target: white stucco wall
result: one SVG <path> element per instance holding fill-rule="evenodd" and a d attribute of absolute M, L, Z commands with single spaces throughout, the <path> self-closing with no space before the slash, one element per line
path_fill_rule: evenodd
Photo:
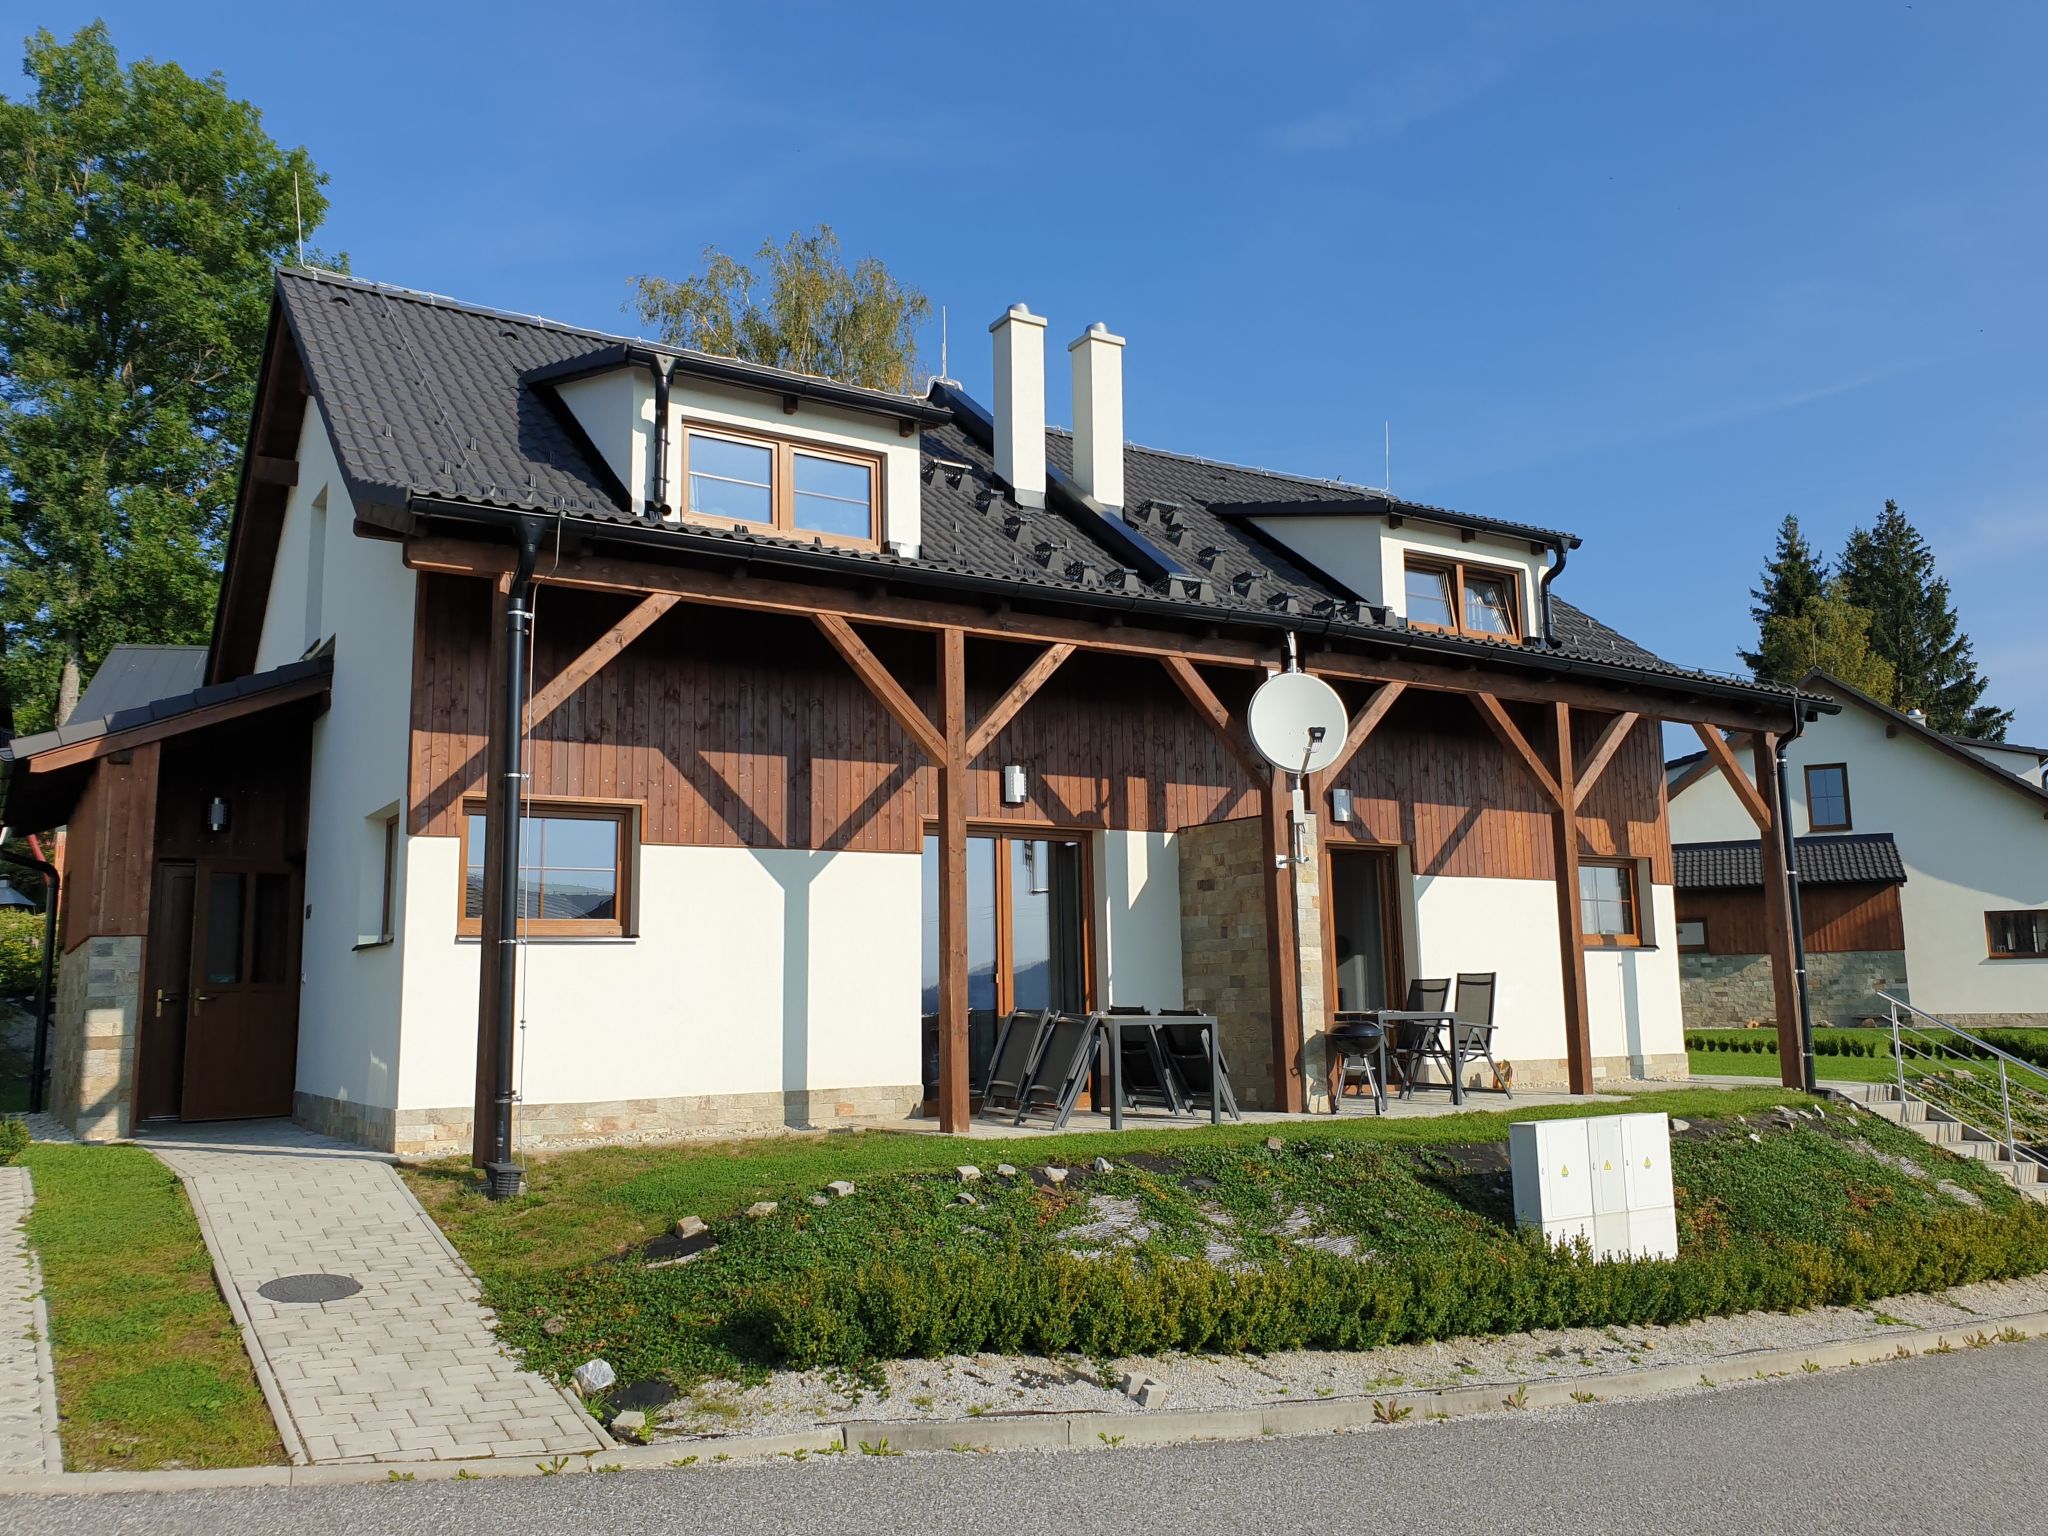
<path fill-rule="evenodd" d="M 1839 714 L 1813 723 L 1787 751 L 1793 827 L 1801 837 L 1809 833 L 1803 769 L 1809 764 L 1846 763 L 1853 832 L 1887 832 L 1895 838 L 1908 878 L 1900 893 L 1911 996 L 1916 1005 L 1940 1014 L 2034 1014 L 2048 1021 L 2048 960 L 1993 960 L 1988 956 L 1984 913 L 1992 910 L 2048 908 L 2048 806 L 1903 729 L 1887 738 L 1884 719 L 1852 701 Z M 1719 773 L 1711 774 L 1689 787 L 1669 803 L 1673 842 L 1756 837 L 1756 830 Z"/>
<path fill-rule="evenodd" d="M 1459 559 L 1517 573 L 1524 631 L 1535 632 L 1540 576 L 1551 556 L 1531 553 L 1527 542 L 1480 535 L 1467 543 L 1456 529 L 1411 521 L 1390 529 L 1383 518 L 1357 516 L 1329 517 L 1291 516 L 1253 519 L 1259 529 L 1347 585 L 1364 600 L 1406 616 L 1405 561 L 1411 553 Z"/>
<path fill-rule="evenodd" d="M 1095 838 L 1097 918 L 1097 995 L 1101 1005 L 1183 1006 L 1181 916 L 1178 845 L 1174 834 L 1106 832 Z"/>
<path fill-rule="evenodd" d="M 302 957 L 297 1088 L 324 1097 L 387 1107 L 395 1104 L 401 955 L 398 944 L 363 947 L 363 909 L 381 905 L 382 813 L 397 810 L 405 797 L 416 577 L 404 568 L 397 544 L 359 538 L 353 533 L 354 512 L 336 465 L 318 403 L 309 401 L 298 451 L 299 477 L 287 504 L 256 663 L 260 671 L 295 660 L 320 639 L 333 638 L 335 655 L 330 708 L 313 724 Z M 324 518 L 311 509 L 324 492 Z"/>
<path fill-rule="evenodd" d="M 586 1103 L 788 1090 L 901 1086 L 919 1083 L 920 861 L 918 855 L 652 846 L 638 852 L 637 939 L 531 943 L 523 949 L 523 1038 L 519 1063 L 521 1096 L 531 1103 Z M 407 901 L 401 1110 L 467 1106 L 473 1091 L 480 946 L 455 936 L 462 845 L 455 837 L 412 838 Z"/>

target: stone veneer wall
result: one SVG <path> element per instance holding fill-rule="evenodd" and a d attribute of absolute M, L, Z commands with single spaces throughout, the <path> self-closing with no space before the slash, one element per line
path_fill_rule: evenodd
<path fill-rule="evenodd" d="M 1242 1107 L 1272 1109 L 1281 1103 L 1274 1073 L 1264 871 L 1267 858 L 1264 818 L 1246 818 L 1185 828 L 1179 835 L 1184 1004 L 1218 1017 L 1223 1052 L 1232 1066 L 1232 1091 Z M 1310 1109 L 1327 1108 L 1327 1064 L 1320 1021 L 1325 1015 L 1325 985 L 1316 825 L 1309 825 L 1309 863 L 1298 868 L 1294 885 L 1302 983 L 1303 1063 Z"/>
<path fill-rule="evenodd" d="M 51 1113 L 83 1139 L 98 1140 L 125 1138 L 131 1131 L 143 948 L 142 936 L 89 937 L 60 958 L 51 1050 Z"/>
<path fill-rule="evenodd" d="M 815 1129 L 878 1127 L 904 1123 L 917 1115 L 924 1098 L 921 1084 L 683 1097 L 591 1103 L 517 1105 L 514 1118 L 515 1136 L 521 1151 L 598 1140 L 655 1142 Z M 471 1106 L 397 1111 L 300 1092 L 295 1097 L 294 1120 L 307 1127 L 380 1150 L 408 1157 L 441 1157 L 468 1154 L 473 1134 Z"/>
<path fill-rule="evenodd" d="M 1769 958 L 1761 955 L 1713 955 L 1693 953 L 1680 955 L 1681 1016 L 1688 1027 L 1734 1026 L 1775 1022 L 1775 1003 Z M 1807 954 L 1807 984 L 1814 1022 L 1842 1025 L 1887 1015 L 1886 1004 L 1874 994 L 1881 988 L 1908 996 L 1906 958 L 1900 951 L 1855 951 Z"/>

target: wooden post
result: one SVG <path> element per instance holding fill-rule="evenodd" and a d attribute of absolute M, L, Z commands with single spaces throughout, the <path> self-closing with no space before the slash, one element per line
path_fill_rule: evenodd
<path fill-rule="evenodd" d="M 1552 820 L 1565 1012 L 1568 1086 L 1573 1094 L 1591 1094 L 1594 1085 L 1590 1035 L 1590 1008 L 1580 895 L 1580 853 L 1570 707 L 1562 702 L 1554 704 L 1559 798 Z"/>
<path fill-rule="evenodd" d="M 1781 820 L 1786 810 L 1780 802 L 1776 762 L 1776 735 L 1760 731 L 1752 738 L 1755 787 L 1767 817 L 1759 826 L 1767 940 L 1769 944 L 1782 1084 L 1792 1088 L 1804 1088 L 1804 1057 L 1788 875 L 1781 833 Z"/>
<path fill-rule="evenodd" d="M 1268 935 L 1269 991 L 1276 1105 L 1289 1114 L 1304 1113 L 1307 1089 L 1302 1074 L 1302 1041 L 1299 943 L 1295 911 L 1293 853 L 1289 812 L 1291 797 L 1286 773 L 1269 769 L 1263 789 L 1263 813 L 1266 830 L 1264 888 Z"/>
<path fill-rule="evenodd" d="M 959 1133 L 968 1130 L 971 1116 L 967 1027 L 968 993 L 966 841 L 967 805 L 967 748 L 964 631 L 950 626 L 941 632 L 939 644 L 939 699 L 944 752 L 938 763 L 939 922 L 938 1055 L 938 1106 L 942 1132 Z"/>

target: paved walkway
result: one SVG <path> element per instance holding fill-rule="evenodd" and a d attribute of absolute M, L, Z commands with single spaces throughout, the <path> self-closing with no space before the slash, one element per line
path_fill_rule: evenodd
<path fill-rule="evenodd" d="M 22 1226 L 32 1205 L 33 1191 L 28 1169 L 16 1166 L 0 1167 L 0 1473 L 38 1473 L 63 1471 L 46 1311 L 41 1301 L 41 1277 Z"/>
<path fill-rule="evenodd" d="M 498 1346 L 474 1278 L 383 1157 L 279 1121 L 150 1128 L 142 1141 L 183 1179 L 293 1461 L 396 1461 L 584 1453 L 612 1443 L 565 1393 L 517 1364 Z M 360 1293 L 330 1302 L 273 1302 L 258 1294 L 266 1282 L 304 1273 L 347 1276 L 361 1284 Z"/>

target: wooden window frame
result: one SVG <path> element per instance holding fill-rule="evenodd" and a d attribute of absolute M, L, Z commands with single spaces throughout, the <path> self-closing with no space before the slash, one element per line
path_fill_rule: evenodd
<path fill-rule="evenodd" d="M 1335 861 L 1340 857 L 1367 855 L 1381 865 L 1382 941 L 1388 976 L 1388 992 L 1396 1007 L 1404 1006 L 1408 988 L 1405 923 L 1406 911 L 1400 896 L 1404 848 L 1398 845 L 1344 837 L 1326 837 L 1322 843 L 1321 889 L 1326 895 L 1320 904 L 1324 971 L 1326 1028 L 1334 1023 L 1338 991 L 1334 899 Z"/>
<path fill-rule="evenodd" d="M 1853 830 L 1853 813 L 1846 762 L 1808 764 L 1803 771 L 1807 815 L 1810 833 L 1824 833 L 1847 832 Z M 1841 776 L 1841 797 L 1843 804 L 1843 819 L 1838 823 L 1824 823 L 1814 820 L 1812 778 L 1816 771 L 1837 770 Z"/>
<path fill-rule="evenodd" d="M 2018 916 L 2037 918 L 2041 915 L 2039 909 L 1987 909 L 1985 916 L 1987 955 L 1989 959 L 2003 961 L 2048 960 L 2048 950 L 2001 950 L 1996 946 L 1994 920 L 2001 917 Z"/>
<path fill-rule="evenodd" d="M 817 540 L 831 546 L 871 550 L 880 549 L 885 520 L 884 493 L 886 478 L 883 454 L 686 420 L 680 424 L 680 516 L 684 523 L 728 530 L 736 529 L 799 541 Z M 693 437 L 705 437 L 772 451 L 769 481 L 772 522 L 763 524 L 691 511 L 690 447 Z M 800 454 L 861 467 L 868 471 L 870 492 L 870 534 L 864 538 L 801 528 L 795 524 L 795 457 Z"/>
<path fill-rule="evenodd" d="M 1603 858 L 1587 857 L 1580 860 L 1581 880 L 1586 869 L 1609 868 L 1621 871 L 1628 885 L 1632 928 L 1628 934 L 1598 934 L 1585 932 L 1583 887 L 1576 895 L 1581 909 L 1581 943 L 1588 949 L 1639 949 L 1647 946 L 1639 861 L 1631 858 Z"/>
<path fill-rule="evenodd" d="M 1407 603 L 1406 580 L 1410 571 L 1427 571 L 1450 577 L 1453 623 L 1449 626 L 1408 618 L 1410 629 L 1455 634 L 1463 637 L 1500 643 L 1522 644 L 1527 633 L 1523 619 L 1522 584 L 1525 573 L 1516 568 L 1466 560 L 1458 556 L 1409 551 L 1403 557 L 1403 608 Z M 1504 582 L 1508 601 L 1509 633 L 1499 633 L 1470 629 L 1465 622 L 1466 583 L 1468 572 L 1499 578 Z"/>
<path fill-rule="evenodd" d="M 521 819 L 568 819 L 613 820 L 617 827 L 617 846 L 615 917 L 608 919 L 524 918 L 518 923 L 519 936 L 542 938 L 620 939 L 636 936 L 634 923 L 639 825 L 643 808 L 639 802 L 569 797 L 550 797 L 530 799 L 522 807 Z M 456 906 L 459 936 L 481 937 L 482 918 L 467 915 L 467 856 L 472 818 L 487 817 L 490 807 L 481 797 L 467 797 L 462 803 Z"/>

